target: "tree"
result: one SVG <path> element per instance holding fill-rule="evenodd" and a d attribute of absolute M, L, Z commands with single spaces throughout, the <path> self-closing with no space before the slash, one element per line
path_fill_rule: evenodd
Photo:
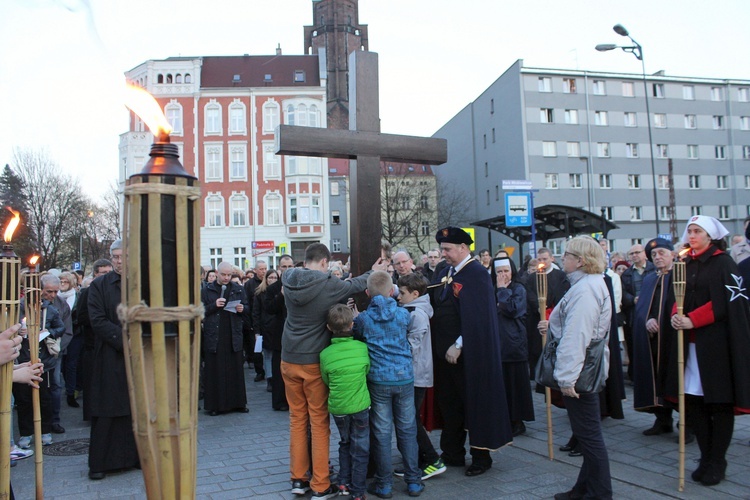
<path fill-rule="evenodd" d="M 472 221 L 468 218 L 472 212 L 473 204 L 472 198 L 467 191 L 460 188 L 454 183 L 441 179 L 437 183 L 438 217 L 438 227 L 443 228 L 448 226 L 463 227 L 468 225 Z"/>
<path fill-rule="evenodd" d="M 13 234 L 11 243 L 15 251 L 22 259 L 22 263 L 25 264 L 34 252 L 33 242 L 35 238 L 28 224 L 28 209 L 25 194 L 26 187 L 22 179 L 6 164 L 0 176 L 0 203 L 2 204 L 0 212 L 0 228 L 4 231 L 13 216 L 12 212 L 6 208 L 15 210 L 20 213 L 21 222 Z"/>

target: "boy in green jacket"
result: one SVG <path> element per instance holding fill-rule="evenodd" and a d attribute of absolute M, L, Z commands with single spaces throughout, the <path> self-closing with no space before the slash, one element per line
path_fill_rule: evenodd
<path fill-rule="evenodd" d="M 344 495 L 352 495 L 355 500 L 365 498 L 366 479 L 369 451 L 369 437 L 370 433 L 369 418 L 370 398 L 366 379 L 370 364 L 367 345 L 352 338 L 353 312 L 344 304 L 336 304 L 329 310 L 327 324 L 328 328 L 333 332 L 332 344 L 320 353 L 320 370 L 323 382 L 329 387 L 328 408 L 340 432 L 339 453 L 339 494 Z"/>

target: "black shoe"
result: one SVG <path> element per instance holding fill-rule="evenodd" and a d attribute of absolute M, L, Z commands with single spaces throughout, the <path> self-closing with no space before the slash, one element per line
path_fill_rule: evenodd
<path fill-rule="evenodd" d="M 52 433 L 61 434 L 65 433 L 65 429 L 59 424 L 57 423 L 53 423 L 51 427 L 51 431 Z"/>
<path fill-rule="evenodd" d="M 90 480 L 101 480 L 105 478 L 106 474 L 103 472 L 89 472 L 88 476 Z"/>
<path fill-rule="evenodd" d="M 650 436 L 660 435 L 665 433 L 669 433 L 673 432 L 672 422 L 667 423 L 656 420 L 652 427 L 648 429 L 643 431 L 643 435 Z"/>
<path fill-rule="evenodd" d="M 573 490 L 569 490 L 571 491 L 555 494 L 553 499 L 558 500 L 575 500 L 582 499 L 583 495 L 578 494 Z"/>
<path fill-rule="evenodd" d="M 242 413 L 249 413 L 249 409 L 246 407 L 243 407 L 235 409 L 235 412 Z"/>
<path fill-rule="evenodd" d="M 310 490 L 309 481 L 296 480 L 292 482 L 292 486 L 291 493 L 297 495 L 305 495 L 306 492 Z"/>
<path fill-rule="evenodd" d="M 512 435 L 515 437 L 525 433 L 526 429 L 525 425 L 523 421 L 519 421 L 512 424 Z"/>
<path fill-rule="evenodd" d="M 76 400 L 74 395 L 68 395 L 67 398 L 67 402 L 68 406 L 75 408 L 76 408 L 80 407 L 80 405 Z"/>
<path fill-rule="evenodd" d="M 217 416 L 218 414 L 218 412 L 214 410 L 213 411 L 209 411 L 208 414 L 211 416 Z"/>
<path fill-rule="evenodd" d="M 289 407 L 285 405 L 281 406 L 278 407 L 272 409 L 275 411 L 289 411 Z"/>
<path fill-rule="evenodd" d="M 577 446 L 571 450 L 568 455 L 572 457 L 578 457 L 582 456 L 582 452 L 579 446 Z"/>
<path fill-rule="evenodd" d="M 573 446 L 568 443 L 568 444 L 559 447 L 559 450 L 563 452 L 569 452 L 573 450 L 574 448 L 574 446 Z"/>
<path fill-rule="evenodd" d="M 267 386 L 266 391 L 270 393 L 271 392 L 273 391 L 272 384 L 272 379 L 268 379 L 267 382 Z"/>
<path fill-rule="evenodd" d="M 708 467 L 708 462 L 701 460 L 698 468 L 691 474 L 691 478 L 696 482 L 700 482 L 704 475 Z"/>
<path fill-rule="evenodd" d="M 326 499 L 331 498 L 339 495 L 339 490 L 338 486 L 332 483 L 329 488 L 321 492 L 313 491 L 311 498 L 320 499 Z"/>
<path fill-rule="evenodd" d="M 725 477 L 725 473 L 726 465 L 722 465 L 714 463 L 709 463 L 707 466 L 705 471 L 700 480 L 700 483 L 706 486 L 711 486 L 719 484 Z"/>
<path fill-rule="evenodd" d="M 259 382 L 264 380 L 265 378 L 265 374 L 263 373 L 259 373 L 255 376 L 254 381 L 255 382 Z"/>
<path fill-rule="evenodd" d="M 471 477 L 480 475 L 484 473 L 490 469 L 492 465 L 481 465 L 476 463 L 472 463 L 465 471 L 465 475 Z"/>

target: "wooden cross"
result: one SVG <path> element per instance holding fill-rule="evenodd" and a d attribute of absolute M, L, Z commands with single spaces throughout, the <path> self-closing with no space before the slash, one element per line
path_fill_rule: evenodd
<path fill-rule="evenodd" d="M 447 140 L 441 139 L 385 134 L 380 134 L 378 72 L 378 56 L 375 52 L 355 51 L 349 55 L 349 130 L 342 130 L 280 125 L 276 131 L 276 154 L 350 159 L 350 188 L 351 200 L 350 237 L 351 271 L 356 277 L 369 269 L 380 256 L 381 233 L 380 162 L 385 161 L 437 165 L 447 162 Z"/>

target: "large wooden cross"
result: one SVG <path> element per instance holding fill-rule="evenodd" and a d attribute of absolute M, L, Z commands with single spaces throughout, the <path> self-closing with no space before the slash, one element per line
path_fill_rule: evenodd
<path fill-rule="evenodd" d="M 380 162 L 385 161 L 437 165 L 447 162 L 447 140 L 441 139 L 385 134 L 380 134 L 378 72 L 378 56 L 375 52 L 355 51 L 349 55 L 349 130 L 326 129 L 285 125 L 280 125 L 276 132 L 276 154 L 350 159 L 350 185 L 351 205 L 350 232 L 351 270 L 356 277 L 369 269 L 380 256 L 381 233 Z"/>

